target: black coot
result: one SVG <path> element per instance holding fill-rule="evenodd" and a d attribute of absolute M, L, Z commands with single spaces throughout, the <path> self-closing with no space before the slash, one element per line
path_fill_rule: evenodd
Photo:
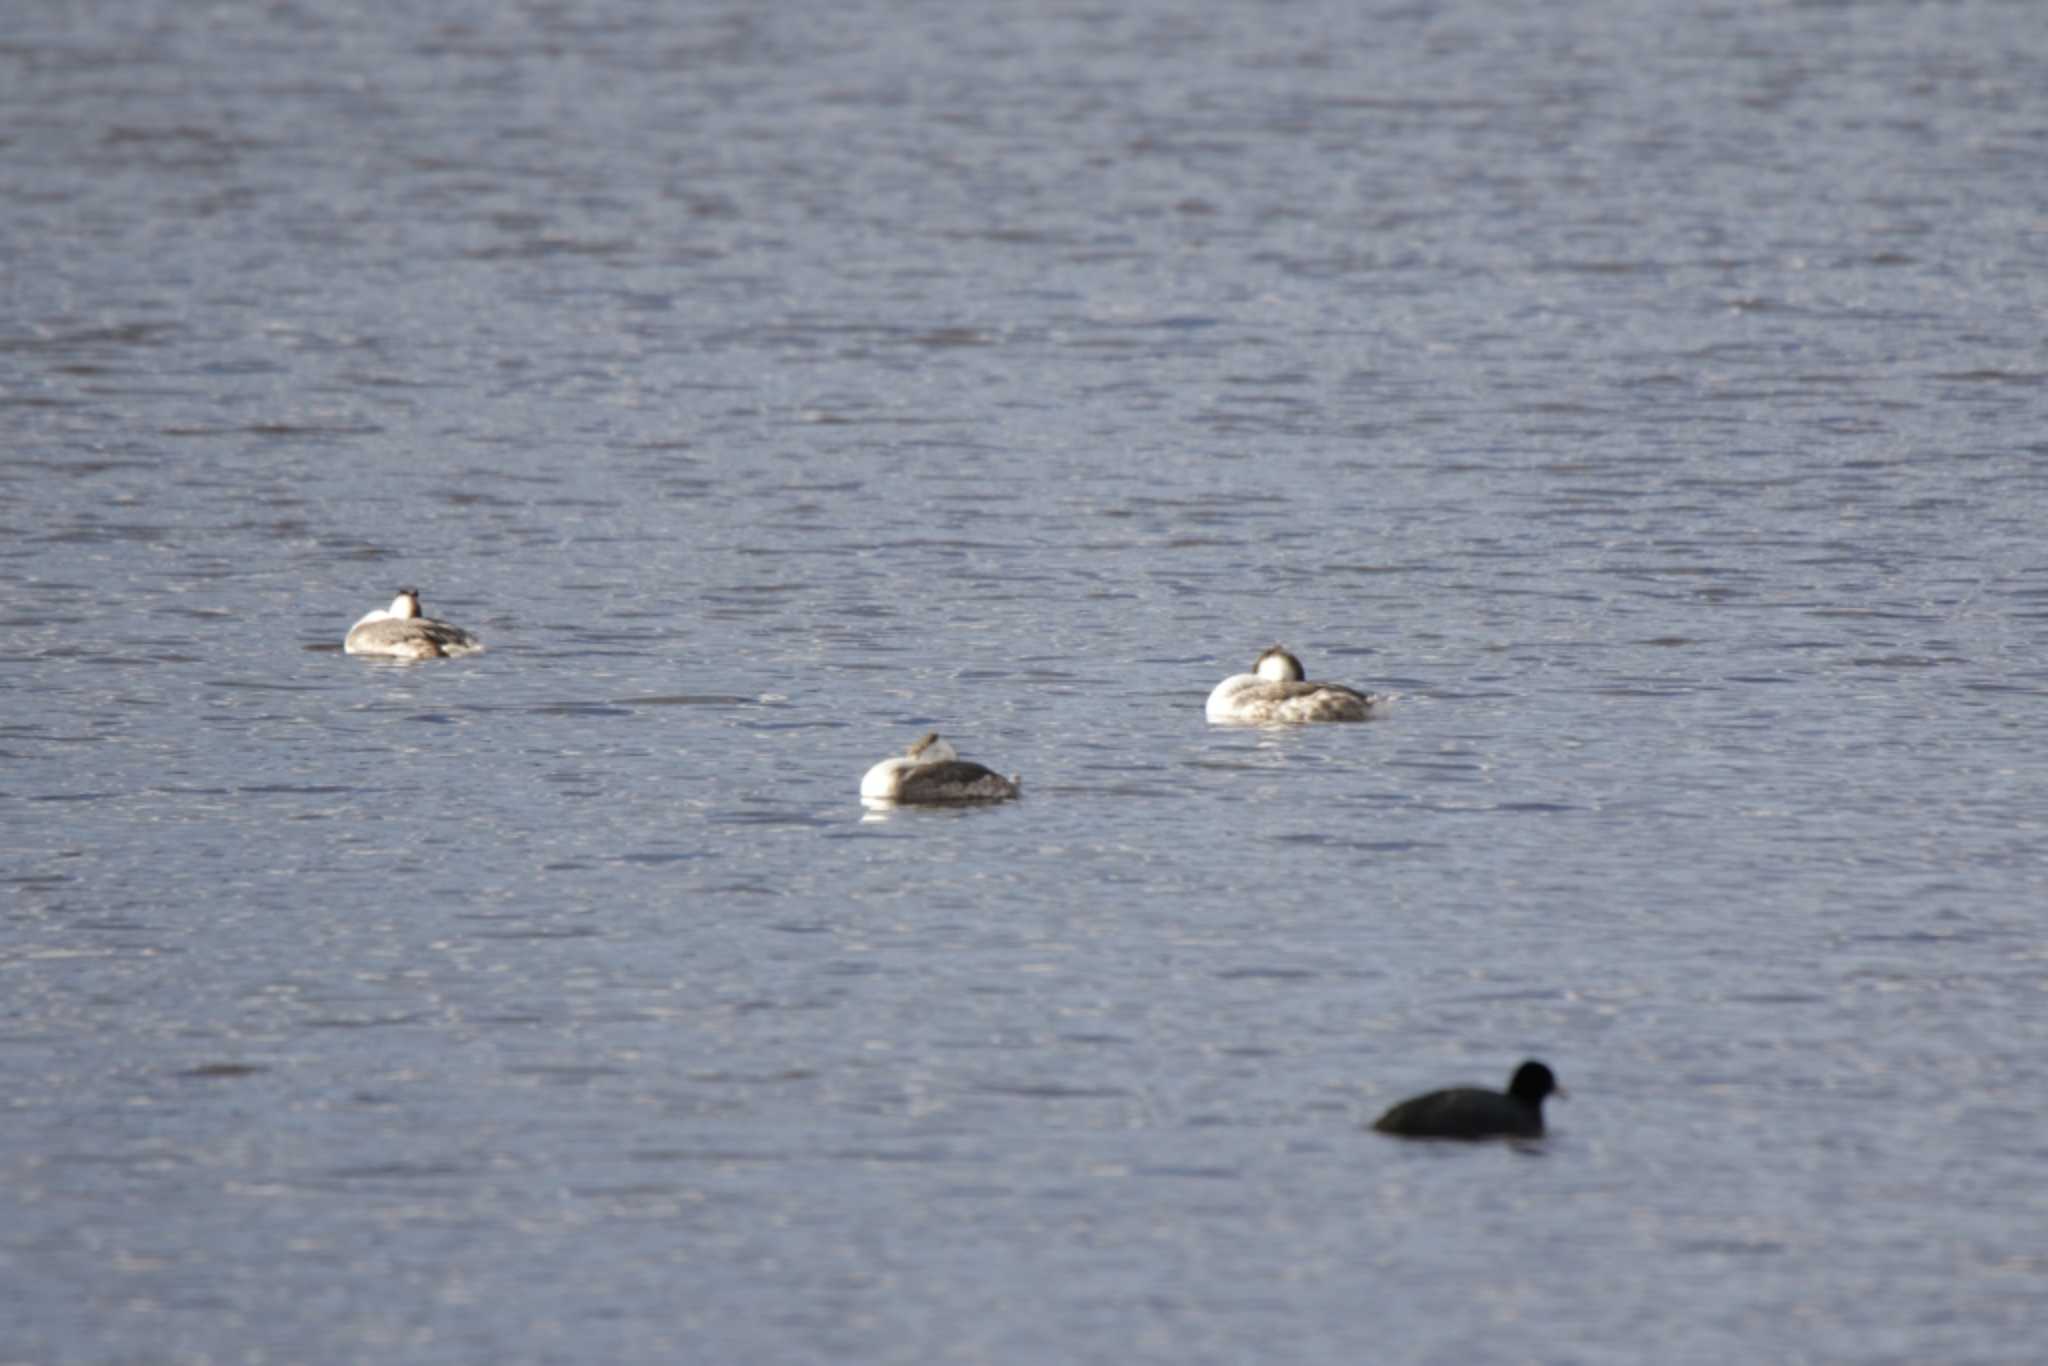
<path fill-rule="evenodd" d="M 1565 1094 L 1547 1065 L 1530 1059 L 1516 1069 L 1506 1093 L 1467 1087 L 1438 1090 L 1397 1104 L 1380 1117 L 1372 1127 L 1379 1132 L 1405 1137 L 1424 1138 L 1482 1139 L 1496 1137 L 1540 1137 L 1544 1132 L 1542 1101 L 1552 1093 Z"/>

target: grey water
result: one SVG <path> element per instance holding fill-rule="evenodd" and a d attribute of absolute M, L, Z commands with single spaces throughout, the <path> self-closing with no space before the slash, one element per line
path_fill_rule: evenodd
<path fill-rule="evenodd" d="M 1058 4 L 98 4 L 15 6 L 0 53 L 0 1362 L 2036 1362 L 2048 1334 L 2048 26 L 2025 0 L 1666 6 L 1634 0 Z M 1533 1055 L 1567 1086 L 1541 1144 L 1406 1145 L 1367 1128 L 1396 1099 L 1450 1082 L 1495 1085 Z M 1259 731 L 1205 725 L 1205 693 L 1273 642 L 1389 702 L 1372 722 Z M 860 774 L 929 728 L 1025 784 L 1022 801 L 966 811 L 863 810 Z M 347 625 L 409 583 L 488 652 L 408 666 L 343 655 Z"/>

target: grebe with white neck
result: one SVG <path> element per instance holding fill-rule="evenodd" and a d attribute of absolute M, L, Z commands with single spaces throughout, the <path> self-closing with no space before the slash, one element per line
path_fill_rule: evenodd
<path fill-rule="evenodd" d="M 373 610 L 362 617 L 349 629 L 344 644 L 345 653 L 411 659 L 451 657 L 479 652 L 484 648 L 482 642 L 462 628 L 422 615 L 419 590 L 413 587 L 401 587 L 389 608 Z"/>
<path fill-rule="evenodd" d="M 1205 711 L 1207 720 L 1213 723 L 1279 724 L 1327 721 L 1360 721 L 1367 719 L 1376 697 L 1339 684 L 1307 681 L 1299 659 L 1277 644 L 1260 654 L 1252 672 L 1230 676 L 1217 685 L 1208 696 Z"/>
<path fill-rule="evenodd" d="M 870 767 L 862 780 L 860 794 L 864 802 L 874 804 L 925 804 L 998 801 L 1018 797 L 1022 780 L 1016 776 L 1006 778 L 980 764 L 960 760 L 952 744 L 931 731 L 907 748 L 905 755 L 886 759 Z"/>

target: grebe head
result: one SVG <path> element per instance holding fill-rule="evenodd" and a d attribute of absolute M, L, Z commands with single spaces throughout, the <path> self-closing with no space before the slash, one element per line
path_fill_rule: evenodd
<path fill-rule="evenodd" d="M 954 748 L 934 730 L 922 736 L 908 748 L 907 755 L 913 762 L 920 763 L 946 762 L 956 760 L 958 756 Z"/>
<path fill-rule="evenodd" d="M 1276 645 L 1269 648 L 1260 655 L 1253 670 L 1257 676 L 1270 682 L 1298 682 L 1304 680 L 1305 674 L 1300 661 L 1281 646 Z"/>
<path fill-rule="evenodd" d="M 390 617 L 398 619 L 412 619 L 422 615 L 418 589 L 414 587 L 400 587 L 389 610 Z"/>

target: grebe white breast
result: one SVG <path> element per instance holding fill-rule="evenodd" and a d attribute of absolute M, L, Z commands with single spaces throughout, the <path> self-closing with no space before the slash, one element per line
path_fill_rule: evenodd
<path fill-rule="evenodd" d="M 373 610 L 357 621 L 348 631 L 344 644 L 346 653 L 411 659 L 451 657 L 480 652 L 484 647 L 479 639 L 457 626 L 422 615 L 418 588 L 406 587 L 399 589 L 389 608 Z"/>
<path fill-rule="evenodd" d="M 1301 661 L 1277 644 L 1260 654 L 1252 672 L 1230 676 L 1217 685 L 1208 696 L 1205 710 L 1207 721 L 1261 724 L 1366 720 L 1376 699 L 1371 695 L 1339 684 L 1305 681 Z"/>
<path fill-rule="evenodd" d="M 865 802 L 919 804 L 994 801 L 1018 797 L 1022 780 L 1015 775 L 1007 778 L 980 764 L 960 760 L 954 747 L 935 732 L 929 732 L 910 746 L 904 755 L 886 759 L 872 766 L 863 777 L 859 794 Z"/>

